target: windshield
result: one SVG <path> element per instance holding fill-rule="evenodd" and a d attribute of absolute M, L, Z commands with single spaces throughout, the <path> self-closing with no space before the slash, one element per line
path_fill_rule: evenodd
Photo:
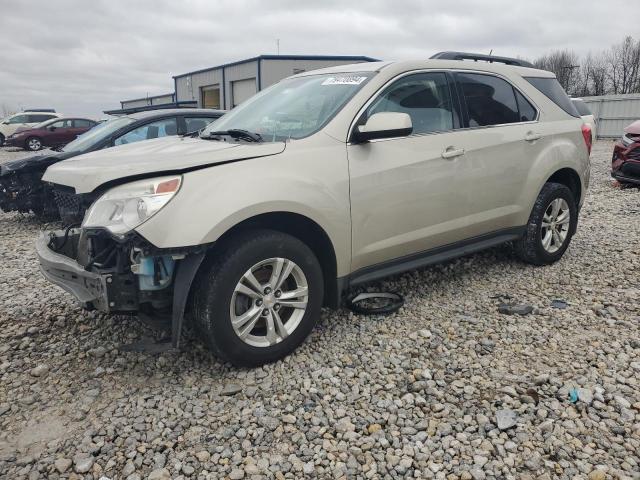
<path fill-rule="evenodd" d="M 260 134 L 263 141 L 279 141 L 304 138 L 316 132 L 326 124 L 369 79 L 374 73 L 325 74 L 286 79 L 257 94 L 208 126 L 201 134 L 203 138 L 214 132 L 222 132 L 238 129 Z"/>
<path fill-rule="evenodd" d="M 83 134 L 79 136 L 73 141 L 65 146 L 61 151 L 68 152 L 72 152 L 84 150 L 101 141 L 116 131 L 136 121 L 135 119 L 127 117 L 119 117 L 100 124 L 92 128 Z"/>

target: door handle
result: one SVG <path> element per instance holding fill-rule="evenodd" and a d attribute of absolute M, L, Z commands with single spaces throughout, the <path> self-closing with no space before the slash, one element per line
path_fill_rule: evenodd
<path fill-rule="evenodd" d="M 448 147 L 443 151 L 441 155 L 443 159 L 452 159 L 465 154 L 465 150 L 463 149 L 456 149 L 455 147 L 451 146 L 449 147 Z"/>
<path fill-rule="evenodd" d="M 530 131 L 528 132 L 527 132 L 524 138 L 526 141 L 531 142 L 532 142 L 541 138 L 542 136 L 541 134 Z"/>

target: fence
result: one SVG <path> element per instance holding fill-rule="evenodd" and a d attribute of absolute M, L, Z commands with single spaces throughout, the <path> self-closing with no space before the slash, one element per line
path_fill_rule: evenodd
<path fill-rule="evenodd" d="M 611 95 L 583 97 L 583 99 L 595 117 L 597 122 L 597 138 L 601 139 L 614 138 L 618 138 L 622 135 L 624 127 L 636 120 L 640 119 L 640 94 L 636 93 L 634 94 Z"/>

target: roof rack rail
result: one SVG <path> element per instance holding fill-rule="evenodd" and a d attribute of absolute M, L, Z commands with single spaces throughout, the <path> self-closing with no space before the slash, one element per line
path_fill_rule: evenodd
<path fill-rule="evenodd" d="M 507 57 L 480 54 L 450 51 L 446 51 L 437 53 L 430 57 L 432 59 L 459 60 L 465 60 L 484 61 L 492 63 L 494 62 L 503 63 L 508 65 L 535 68 L 533 64 L 525 60 L 518 59 Z"/>

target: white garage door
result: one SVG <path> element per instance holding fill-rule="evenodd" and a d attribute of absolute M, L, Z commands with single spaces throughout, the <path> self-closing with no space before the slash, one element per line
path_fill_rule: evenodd
<path fill-rule="evenodd" d="M 232 86 L 232 108 L 238 105 L 252 96 L 256 93 L 256 82 L 255 78 L 247 79 L 236 81 L 231 82 Z"/>

